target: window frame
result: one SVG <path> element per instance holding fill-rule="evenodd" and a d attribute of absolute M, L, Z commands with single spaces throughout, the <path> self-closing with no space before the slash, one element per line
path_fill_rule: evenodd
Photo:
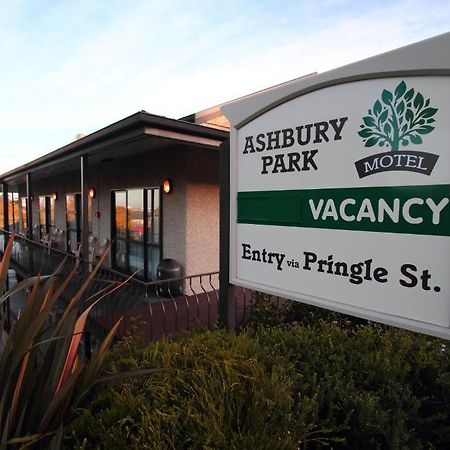
<path fill-rule="evenodd" d="M 20 216 L 20 199 L 19 192 L 15 191 L 11 191 L 7 193 L 8 211 L 8 225 L 10 231 L 20 231 L 20 222 L 19 224 Z"/>
<path fill-rule="evenodd" d="M 131 273 L 130 260 L 130 244 L 132 243 L 141 245 L 143 250 L 143 276 L 137 275 L 138 278 L 147 281 L 154 281 L 149 275 L 149 249 L 153 248 L 157 248 L 159 252 L 159 262 L 163 257 L 162 253 L 163 245 L 162 238 L 163 234 L 162 217 L 162 206 L 163 198 L 160 186 L 153 186 L 149 187 L 132 187 L 112 189 L 110 192 L 111 203 L 111 239 L 112 243 L 111 254 L 111 265 L 114 269 Z M 128 192 L 134 190 L 140 190 L 142 196 L 143 214 L 142 218 L 143 224 L 143 235 L 142 240 L 138 241 L 131 238 L 129 226 L 129 211 Z M 159 238 L 158 242 L 149 239 L 148 225 L 149 221 L 148 206 L 148 192 L 152 192 L 152 204 L 154 204 L 154 197 L 156 191 L 159 198 Z M 121 237 L 117 236 L 116 216 L 116 194 L 121 192 L 125 194 L 125 215 L 126 237 Z M 117 245 L 118 241 L 125 242 L 126 262 L 124 267 L 117 265 Z M 152 219 L 154 219 L 154 209 L 152 206 Z"/>
<path fill-rule="evenodd" d="M 70 241 L 71 233 L 76 232 L 76 243 L 81 242 L 81 232 L 82 234 L 81 225 L 81 194 L 78 192 L 71 193 L 65 193 L 65 214 L 66 236 L 66 247 L 69 252 L 71 249 L 71 245 Z M 74 208 L 73 212 L 75 216 L 75 229 L 69 228 L 68 215 L 68 197 L 73 195 L 74 199 Z"/>
<path fill-rule="evenodd" d="M 29 202 L 28 197 L 24 196 L 23 196 L 19 198 L 19 204 L 20 210 L 19 210 L 21 225 L 21 231 L 22 231 L 28 234 L 28 200 Z"/>
<path fill-rule="evenodd" d="M 55 221 L 55 210 L 56 206 L 55 203 L 55 199 L 50 195 L 40 195 L 38 199 L 38 211 L 40 238 L 44 238 L 44 234 L 48 234 L 52 232 L 56 228 Z M 43 212 L 45 220 L 45 223 L 42 223 L 41 218 L 41 213 Z M 41 203 L 42 198 L 44 201 L 44 209 L 42 212 Z"/>

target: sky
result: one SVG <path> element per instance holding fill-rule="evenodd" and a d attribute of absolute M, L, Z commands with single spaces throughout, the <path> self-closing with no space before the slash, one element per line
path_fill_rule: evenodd
<path fill-rule="evenodd" d="M 271 0 L 224 1 L 134 0 L 0 0 L 0 131 L 2 138 L 0 146 L 0 174 L 72 142 L 77 133 L 89 134 L 140 110 L 173 118 L 178 118 L 312 72 L 321 72 L 450 31 L 450 0 Z"/>

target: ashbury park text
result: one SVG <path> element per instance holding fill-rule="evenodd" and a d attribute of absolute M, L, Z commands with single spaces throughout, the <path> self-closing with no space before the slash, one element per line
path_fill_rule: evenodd
<path fill-rule="evenodd" d="M 270 154 L 270 150 L 286 149 L 298 144 L 302 147 L 318 143 L 341 140 L 341 136 L 342 130 L 348 118 L 343 116 L 342 118 L 296 126 L 295 129 L 289 128 L 261 133 L 255 136 L 247 136 L 245 139 L 244 155 L 250 155 L 256 153 L 269 152 L 269 154 L 265 153 L 261 156 L 261 174 L 295 172 L 314 170 L 318 170 L 315 158 L 319 150 L 315 149 L 302 151 L 273 154 Z"/>

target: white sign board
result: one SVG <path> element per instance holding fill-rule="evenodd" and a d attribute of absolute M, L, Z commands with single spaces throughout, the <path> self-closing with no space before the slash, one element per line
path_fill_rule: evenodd
<path fill-rule="evenodd" d="M 450 75 L 404 73 L 397 76 L 372 77 L 324 86 L 317 81 L 320 88 L 314 89 L 314 80 L 309 79 L 306 91 L 258 115 L 233 130 L 231 142 L 231 248 L 230 279 L 232 283 L 371 319 L 443 337 L 450 336 Z"/>

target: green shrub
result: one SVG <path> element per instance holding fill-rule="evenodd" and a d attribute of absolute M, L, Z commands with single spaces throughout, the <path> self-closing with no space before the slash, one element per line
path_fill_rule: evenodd
<path fill-rule="evenodd" d="M 68 435 L 67 448 L 86 449 L 302 449 L 334 448 L 351 449 L 443 449 L 450 440 L 450 357 L 442 341 L 394 329 L 385 330 L 372 326 L 344 329 L 335 324 L 318 321 L 312 327 L 290 326 L 252 329 L 236 336 L 220 332 L 204 332 L 172 341 L 166 340 L 146 346 L 129 339 L 116 349 L 108 363 L 108 371 L 112 373 L 151 367 L 165 367 L 165 371 L 147 378 L 130 379 L 115 385 L 102 388 L 88 410 L 81 410 Z"/>
<path fill-rule="evenodd" d="M 285 368 L 292 381 L 293 415 L 297 426 L 295 432 L 300 442 L 308 443 L 316 430 L 341 429 L 335 436 L 345 439 L 340 447 L 349 449 L 372 448 L 446 448 L 446 443 L 450 442 L 450 383 L 450 358 L 442 341 L 417 334 L 391 328 L 385 331 L 373 326 L 360 327 L 350 333 L 332 324 L 322 322 L 313 327 L 294 327 L 259 330 L 256 337 L 263 351 L 259 357 L 266 365 L 270 364 Z M 307 448 L 316 448 L 310 443 Z"/>
<path fill-rule="evenodd" d="M 292 449 L 297 446 L 289 433 L 291 403 L 290 396 L 290 383 L 283 373 L 275 368 L 269 371 L 255 358 L 258 352 L 256 341 L 248 336 L 233 336 L 223 332 L 205 332 L 175 341 L 163 340 L 144 348 L 129 340 L 118 347 L 109 363 L 110 373 L 153 367 L 162 367 L 168 369 L 150 377 L 130 379 L 117 385 L 103 389 L 89 409 L 83 411 L 73 425 L 72 438 L 68 447 L 92 449 L 233 449 Z"/>
<path fill-rule="evenodd" d="M 341 327 L 351 330 L 361 325 L 366 325 L 370 322 L 366 320 L 343 314 L 322 308 L 286 299 L 275 297 L 271 295 L 255 291 L 253 293 L 251 312 L 249 319 L 242 324 L 242 329 L 251 330 L 288 324 L 297 324 L 305 326 L 314 326 L 322 322 L 326 322 L 332 324 L 337 324 Z M 383 329 L 384 325 L 372 323 L 371 325 Z"/>

